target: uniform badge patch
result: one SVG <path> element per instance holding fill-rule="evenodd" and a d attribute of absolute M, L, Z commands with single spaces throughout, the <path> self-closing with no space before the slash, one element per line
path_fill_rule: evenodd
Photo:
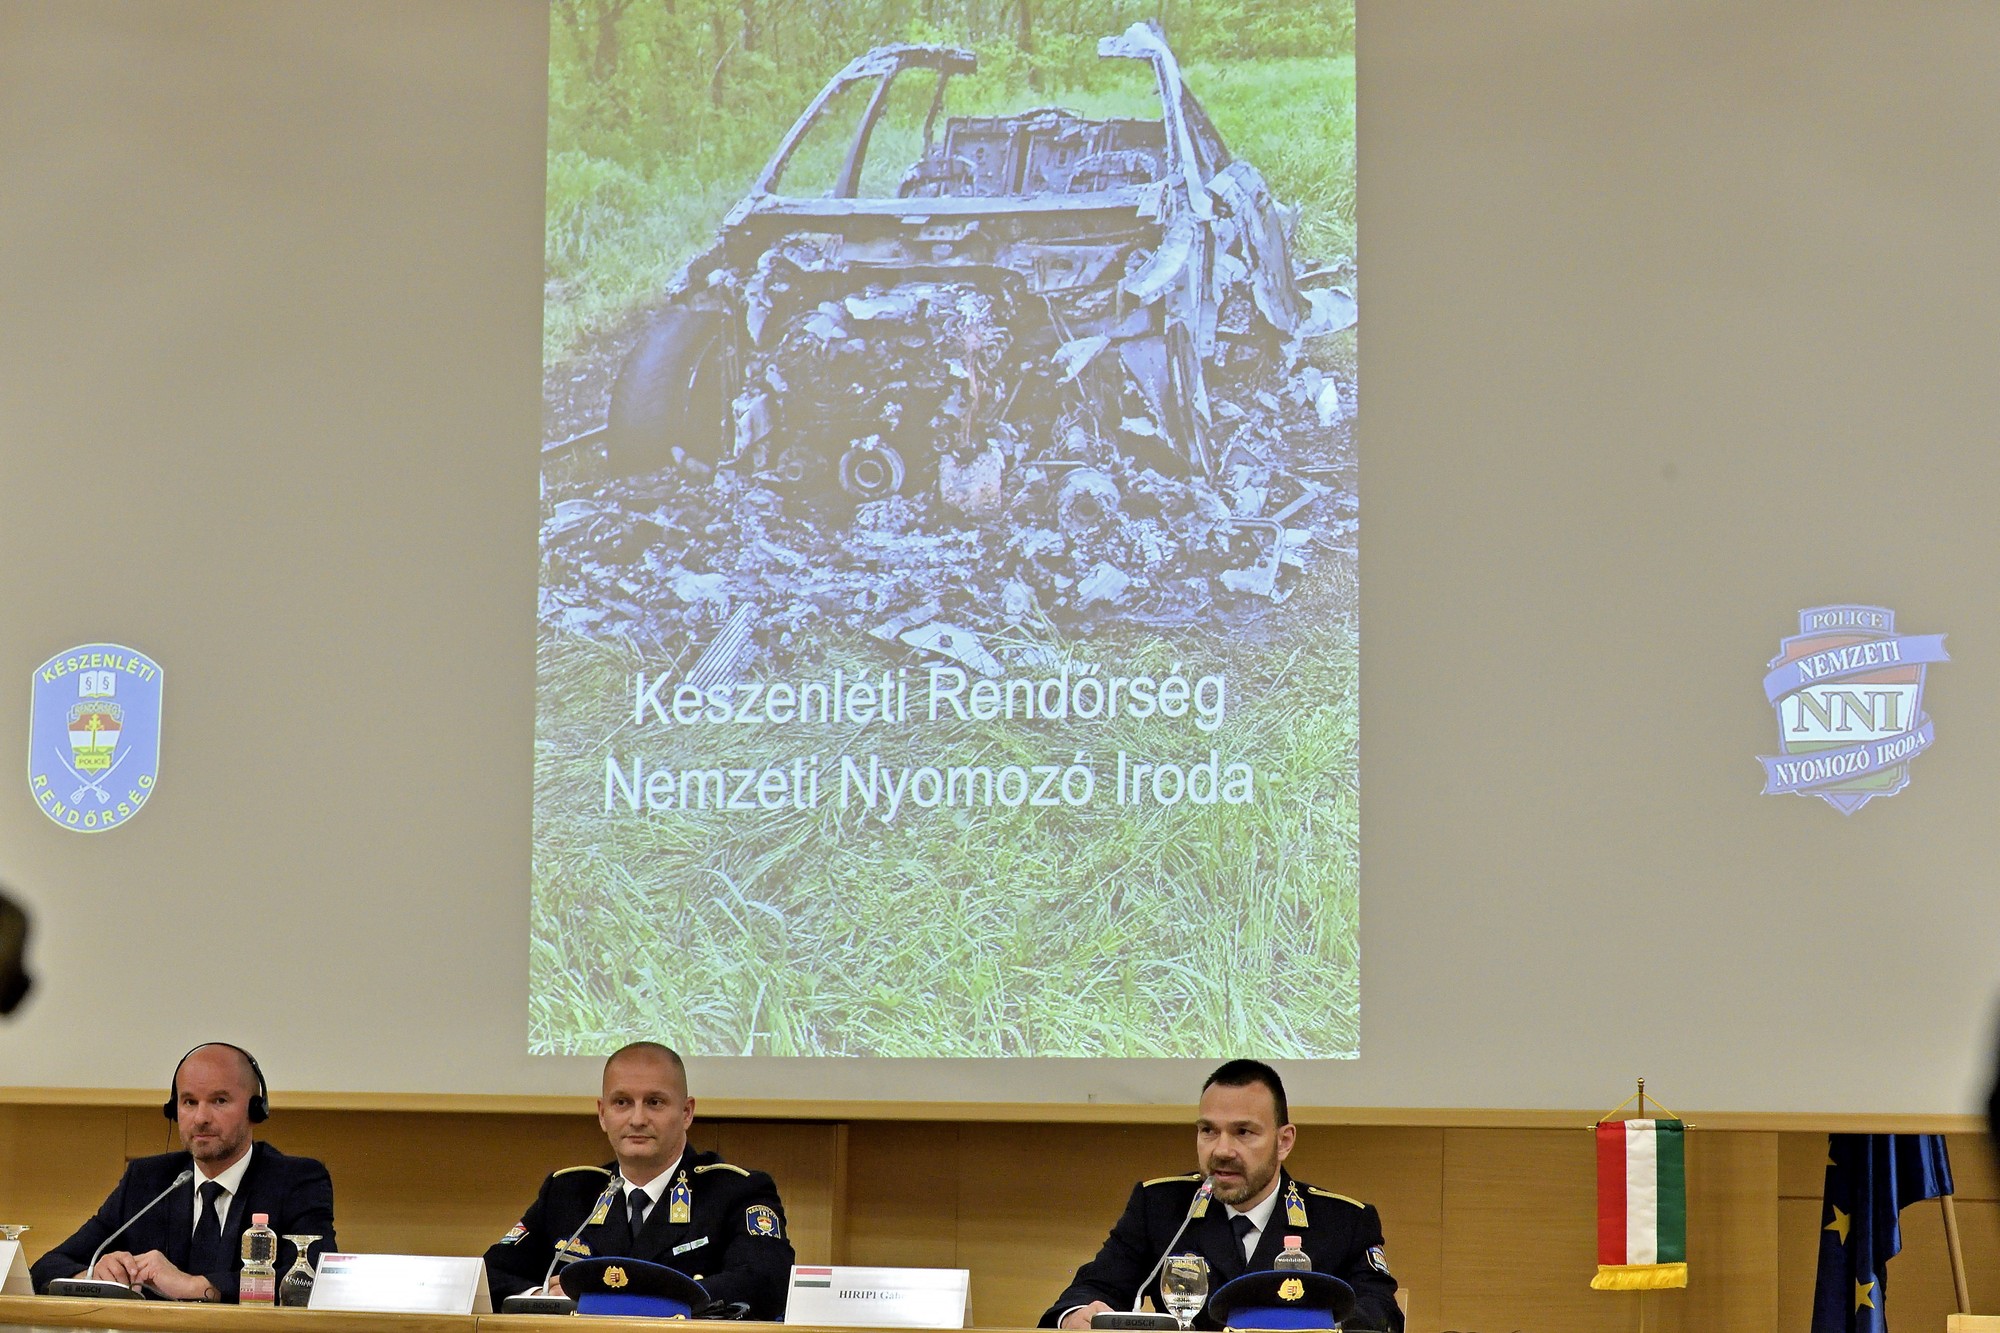
<path fill-rule="evenodd" d="M 778 1239 L 782 1239 L 782 1227 L 778 1214 L 771 1208 L 762 1204 L 750 1206 L 746 1211 L 746 1226 L 749 1233 L 756 1236 Z"/>
<path fill-rule="evenodd" d="M 518 1221 L 501 1239 L 499 1243 L 504 1244 L 514 1244 L 527 1234 L 527 1229 L 524 1222 Z"/>
<path fill-rule="evenodd" d="M 682 1225 L 691 1222 L 691 1193 L 687 1173 L 683 1170 L 671 1188 L 669 1198 L 669 1224 Z"/>
<path fill-rule="evenodd" d="M 1386 1276 L 1392 1276 L 1382 1246 L 1372 1246 L 1366 1252 L 1367 1260 L 1371 1267 Z"/>
<path fill-rule="evenodd" d="M 142 807 L 154 790 L 160 759 L 160 731 L 163 674 L 160 667 L 145 655 L 115 644 L 86 644 L 55 655 L 33 671 L 28 775 L 32 797 L 45 815 L 64 828 L 80 832 L 101 832 L 122 824 Z"/>
<path fill-rule="evenodd" d="M 1303 1298 L 1304 1289 L 1302 1280 L 1297 1278 L 1287 1278 L 1279 1284 L 1277 1295 L 1284 1301 L 1297 1301 Z"/>
<path fill-rule="evenodd" d="M 1308 1227 L 1308 1221 L 1305 1206 L 1299 1193 L 1296 1181 L 1291 1181 L 1288 1186 L 1284 1201 L 1287 1221 L 1290 1226 L 1301 1229 Z"/>
<path fill-rule="evenodd" d="M 603 1275 L 603 1281 L 605 1286 L 614 1290 L 625 1287 L 629 1281 L 628 1275 L 622 1267 L 617 1265 L 613 1265 L 606 1268 Z"/>

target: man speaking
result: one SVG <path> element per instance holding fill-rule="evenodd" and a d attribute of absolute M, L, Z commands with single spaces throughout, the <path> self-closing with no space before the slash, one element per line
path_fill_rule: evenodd
<path fill-rule="evenodd" d="M 775 1320 L 782 1316 L 794 1251 L 786 1236 L 782 1205 L 771 1178 L 696 1151 L 686 1142 L 696 1103 L 687 1092 L 684 1066 L 677 1052 L 656 1043 L 639 1041 L 613 1054 L 605 1065 L 597 1115 L 616 1159 L 608 1165 L 570 1167 L 547 1176 L 537 1197 L 513 1228 L 484 1256 L 493 1300 L 539 1290 L 548 1274 L 547 1294 L 564 1295 L 556 1261 L 615 1256 L 661 1263 L 697 1279 L 715 1302 L 744 1305 L 750 1319 Z"/>
<path fill-rule="evenodd" d="M 1401 1331 L 1404 1320 L 1394 1298 L 1397 1285 L 1382 1254 L 1383 1237 L 1375 1208 L 1297 1181 L 1281 1168 L 1296 1138 L 1281 1080 L 1274 1069 L 1258 1061 L 1234 1060 L 1219 1067 L 1205 1083 L 1197 1118 L 1197 1173 L 1150 1180 L 1135 1187 L 1127 1207 L 1095 1258 L 1077 1270 L 1073 1281 L 1040 1320 L 1042 1327 L 1087 1328 L 1094 1313 L 1135 1309 L 1141 1295 L 1151 1293 L 1156 1308 L 1164 1309 L 1155 1265 L 1170 1251 L 1200 1253 L 1210 1266 L 1210 1292 L 1246 1272 L 1269 1270 L 1289 1237 L 1297 1235 L 1314 1271 L 1341 1278 L 1355 1290 L 1356 1306 L 1342 1328 Z M 1196 1328 L 1217 1328 L 1205 1309 L 1197 1316 Z"/>
<path fill-rule="evenodd" d="M 278 1233 L 322 1236 L 314 1254 L 336 1249 L 331 1179 L 318 1160 L 285 1155 L 267 1143 L 252 1143 L 250 1126 L 266 1119 L 268 1093 L 254 1058 L 236 1046 L 216 1042 L 195 1048 L 177 1065 L 164 1113 L 176 1121 L 186 1150 L 134 1160 L 98 1212 L 67 1240 L 37 1261 L 30 1272 L 37 1292 L 45 1291 L 51 1281 L 82 1274 L 99 1248 L 114 1240 L 117 1246 L 98 1257 L 89 1277 L 145 1288 L 174 1301 L 237 1301 L 242 1236 L 254 1213 L 266 1213 Z M 292 1258 L 281 1250 L 280 1273 Z"/>

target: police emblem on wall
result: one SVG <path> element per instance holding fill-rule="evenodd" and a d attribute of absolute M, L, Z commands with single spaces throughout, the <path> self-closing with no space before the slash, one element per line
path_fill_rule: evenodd
<path fill-rule="evenodd" d="M 1927 664 L 1948 661 L 1941 635 L 1903 635 L 1896 632 L 1894 611 L 1873 606 L 1831 605 L 1801 611 L 1799 634 L 1781 639 L 1779 655 L 1768 664 L 1764 690 L 1777 715 L 1781 754 L 1759 757 L 1766 774 L 1765 794 L 1793 793 L 1820 798 L 1849 815 L 1875 797 L 1893 795 L 1908 784 L 1911 761 L 1934 743 L 1934 727 L 1922 704 Z"/>
<path fill-rule="evenodd" d="M 33 672 L 28 775 L 31 795 L 45 815 L 62 827 L 81 832 L 98 832 L 119 826 L 140 810 L 154 792 L 158 772 L 163 674 L 158 664 L 143 654 L 119 645 L 88 644 L 56 654 Z"/>

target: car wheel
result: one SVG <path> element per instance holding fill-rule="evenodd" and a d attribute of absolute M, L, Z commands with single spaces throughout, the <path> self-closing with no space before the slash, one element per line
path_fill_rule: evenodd
<path fill-rule="evenodd" d="M 734 436 L 731 402 L 734 396 L 735 360 L 727 318 L 721 313 L 674 307 L 649 327 L 629 353 L 612 387 L 605 444 L 613 472 L 622 476 L 644 475 L 677 463 L 707 472 L 727 453 Z"/>

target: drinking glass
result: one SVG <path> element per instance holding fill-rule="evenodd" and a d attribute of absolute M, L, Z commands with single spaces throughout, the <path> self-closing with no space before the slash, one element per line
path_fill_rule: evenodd
<path fill-rule="evenodd" d="M 1209 1289 L 1209 1272 L 1205 1259 L 1196 1253 L 1171 1256 L 1163 1267 L 1161 1282 L 1165 1305 L 1184 1331 L 1189 1329 L 1195 1316 L 1205 1304 Z"/>
<path fill-rule="evenodd" d="M 323 1238 L 319 1235 L 288 1235 L 282 1238 L 296 1247 L 296 1262 L 284 1275 L 278 1291 L 278 1304 L 283 1307 L 306 1307 L 314 1285 L 315 1275 L 309 1256 L 309 1246 Z"/>
<path fill-rule="evenodd" d="M 0 1224 L 0 1241 L 10 1242 L 18 1240 L 21 1235 L 32 1229 L 28 1226 L 15 1224 Z"/>

